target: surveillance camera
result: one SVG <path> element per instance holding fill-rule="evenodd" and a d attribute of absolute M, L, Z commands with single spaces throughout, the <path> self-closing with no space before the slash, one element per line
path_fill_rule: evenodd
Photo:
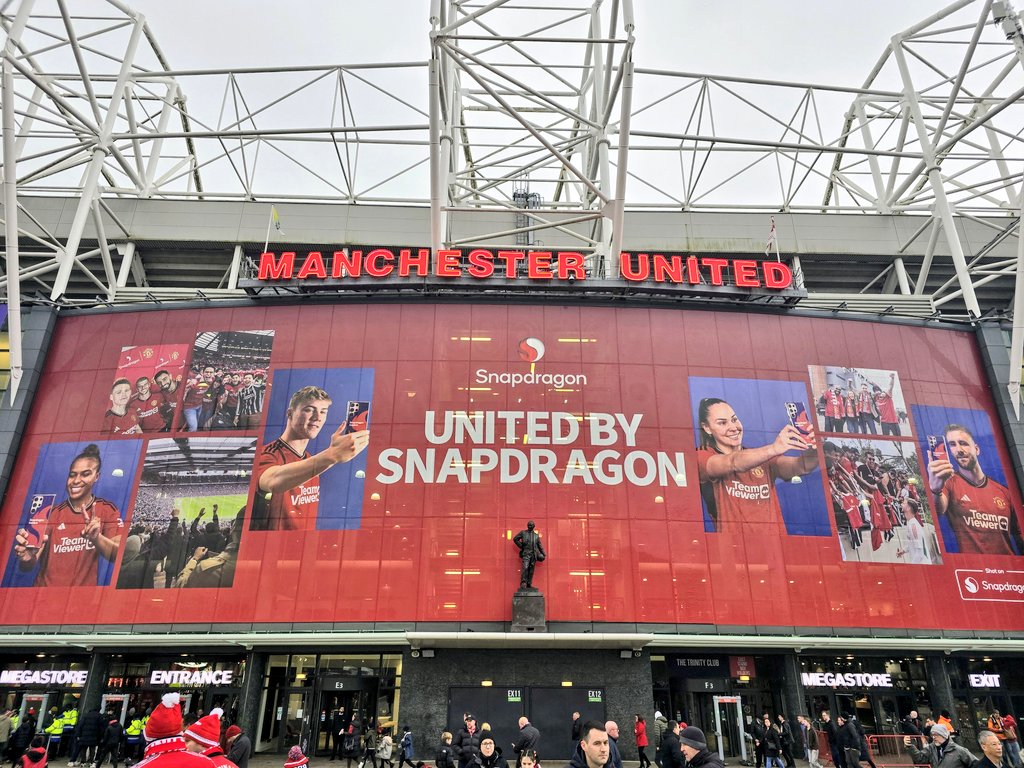
<path fill-rule="evenodd" d="M 636 658 L 640 658 L 642 655 L 642 651 L 638 650 L 634 650 L 633 653 L 633 657 Z"/>
<path fill-rule="evenodd" d="M 411 653 L 412 658 L 420 658 L 421 654 L 422 653 L 418 650 L 412 650 Z"/>

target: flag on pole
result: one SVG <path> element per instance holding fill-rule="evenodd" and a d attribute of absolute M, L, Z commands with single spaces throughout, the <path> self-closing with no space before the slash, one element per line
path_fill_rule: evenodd
<path fill-rule="evenodd" d="M 775 219 L 772 215 L 770 230 L 767 242 L 765 248 L 765 256 L 769 255 L 773 246 L 775 246 L 777 251 L 777 236 Z"/>
<path fill-rule="evenodd" d="M 274 227 L 279 233 L 284 234 L 281 226 L 280 218 L 275 206 L 272 205 L 271 213 L 271 217 L 272 221 Z M 773 220 L 773 232 L 774 230 L 774 218 Z"/>

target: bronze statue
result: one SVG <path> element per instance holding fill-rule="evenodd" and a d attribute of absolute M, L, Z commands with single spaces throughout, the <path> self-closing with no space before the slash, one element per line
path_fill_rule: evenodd
<path fill-rule="evenodd" d="M 540 534 L 535 531 L 535 525 L 534 521 L 529 521 L 526 530 L 519 531 L 513 539 L 513 543 L 517 546 L 522 563 L 520 589 L 531 588 L 535 564 L 546 560 L 546 554 L 542 546 Z"/>

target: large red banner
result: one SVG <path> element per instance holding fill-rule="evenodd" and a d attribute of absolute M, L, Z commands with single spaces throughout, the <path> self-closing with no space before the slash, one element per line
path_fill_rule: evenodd
<path fill-rule="evenodd" d="M 77 316 L 60 320 L 0 517 L 7 556 L 0 594 L 0 623 L 7 625 L 507 621 L 522 569 L 514 537 L 533 520 L 548 557 L 534 566 L 533 583 L 546 595 L 550 621 L 677 624 L 1024 629 L 1017 575 L 1023 570 L 1019 496 L 972 334 L 931 328 L 762 314 L 583 307 L 413 304 L 191 309 Z M 156 364 L 125 375 L 123 353 L 128 348 L 170 351 L 178 368 L 164 377 Z"/>

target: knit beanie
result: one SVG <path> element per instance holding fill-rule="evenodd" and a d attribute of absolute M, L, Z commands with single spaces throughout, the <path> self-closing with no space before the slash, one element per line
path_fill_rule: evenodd
<path fill-rule="evenodd" d="M 937 724 L 932 726 L 929 733 L 933 737 L 937 735 L 948 739 L 949 735 L 949 730 L 945 725 Z"/>
<path fill-rule="evenodd" d="M 704 749 L 707 747 L 705 734 L 698 728 L 694 726 L 687 726 L 680 734 L 679 739 L 682 744 L 689 746 L 695 749 Z"/>
<path fill-rule="evenodd" d="M 230 725 L 225 734 L 225 739 L 229 741 L 233 738 L 237 736 L 242 734 L 242 729 L 237 725 Z"/>
<path fill-rule="evenodd" d="M 180 695 L 176 693 L 167 693 L 162 696 L 161 703 L 156 706 L 145 726 L 144 733 L 146 740 L 151 741 L 180 735 L 182 731 L 183 720 L 180 705 Z"/>
<path fill-rule="evenodd" d="M 308 763 L 309 758 L 304 755 L 300 747 L 297 745 L 290 748 L 286 761 L 284 763 L 284 768 L 297 768 Z"/>
<path fill-rule="evenodd" d="M 223 713 L 222 708 L 215 708 L 207 715 L 198 720 L 185 730 L 184 736 L 208 747 L 219 746 L 221 725 L 220 718 Z"/>

